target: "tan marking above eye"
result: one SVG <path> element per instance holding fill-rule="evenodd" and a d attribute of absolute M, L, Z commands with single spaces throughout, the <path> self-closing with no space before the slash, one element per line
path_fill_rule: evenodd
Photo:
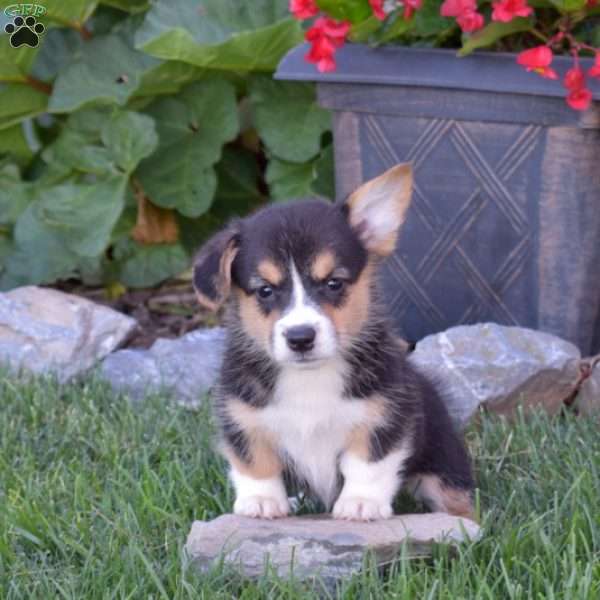
<path fill-rule="evenodd" d="M 261 278 L 266 281 L 266 282 L 275 286 L 279 285 L 283 281 L 284 273 L 280 267 L 272 261 L 268 259 L 264 259 L 258 264 L 257 271 Z"/>
<path fill-rule="evenodd" d="M 312 278 L 317 281 L 321 281 L 328 277 L 334 270 L 336 263 L 335 256 L 331 250 L 325 250 L 316 255 L 313 261 L 310 269 Z"/>

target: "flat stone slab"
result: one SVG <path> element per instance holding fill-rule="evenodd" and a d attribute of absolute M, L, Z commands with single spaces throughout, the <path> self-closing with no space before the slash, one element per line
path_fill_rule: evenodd
<path fill-rule="evenodd" d="M 104 360 L 99 371 L 101 377 L 108 381 L 115 390 L 122 391 L 135 399 L 142 399 L 146 393 L 161 390 L 169 393 L 181 404 L 192 408 L 200 406 L 207 391 L 213 386 L 217 379 L 225 345 L 225 330 L 221 328 L 198 329 L 176 339 L 158 339 L 150 349 L 128 349 L 115 352 Z"/>
<path fill-rule="evenodd" d="M 57 290 L 32 286 L 25 286 L 0 295 L 0 361 L 16 369 L 24 369 L 37 373 L 53 373 L 63 382 L 86 371 L 124 342 L 137 325 L 135 320 L 109 308 L 80 297 L 64 293 Z"/>
<path fill-rule="evenodd" d="M 255 519 L 229 514 L 223 515 L 211 521 L 197 521 L 193 523 L 184 549 L 196 568 L 206 572 L 222 561 L 246 577 L 260 577 L 269 568 L 274 569 L 279 576 L 286 577 L 293 571 L 295 577 L 304 580 L 319 578 L 327 582 L 350 576 L 360 571 L 369 552 L 373 556 L 378 566 L 385 566 L 398 557 L 405 543 L 409 558 L 428 556 L 434 543 L 456 544 L 470 539 L 475 541 L 480 535 L 480 526 L 473 521 L 440 513 L 395 515 L 392 519 L 367 522 L 355 522 L 332 519 L 329 515 L 299 516 L 273 520 Z"/>

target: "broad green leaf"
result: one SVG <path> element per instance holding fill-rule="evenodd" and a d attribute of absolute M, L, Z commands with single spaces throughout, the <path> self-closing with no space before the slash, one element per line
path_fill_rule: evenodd
<path fill-rule="evenodd" d="M 352 27 L 348 35 L 349 40 L 356 43 L 363 43 L 368 42 L 374 33 L 381 28 L 382 22 L 374 16 L 372 16 L 367 19 L 352 26 Z"/>
<path fill-rule="evenodd" d="M 409 31 L 413 29 L 415 25 L 415 19 L 405 20 L 403 17 L 403 11 L 397 10 L 387 18 L 380 32 L 375 37 L 375 42 L 377 46 L 397 39 L 401 37 Z"/>
<path fill-rule="evenodd" d="M 266 77 L 257 77 L 252 81 L 250 95 L 255 111 L 255 125 L 260 136 L 270 151 L 282 160 L 293 162 L 304 162 L 314 157 L 320 150 L 321 135 L 331 127 L 331 117 L 329 112 L 319 107 L 315 98 L 314 86 L 310 84 L 278 82 Z"/>
<path fill-rule="evenodd" d="M 70 251 L 82 257 L 95 257 L 104 251 L 110 242 L 112 230 L 124 207 L 124 195 L 127 182 L 127 177 L 119 177 L 92 184 L 65 184 L 40 190 L 35 202 L 35 215 L 42 225 L 59 237 Z M 19 222 L 15 234 L 16 241 L 23 246 L 19 233 Z"/>
<path fill-rule="evenodd" d="M 573 12 L 581 10 L 586 4 L 587 0 L 549 0 L 553 5 L 562 12 Z"/>
<path fill-rule="evenodd" d="M 224 220 L 234 215 L 244 216 L 258 205 L 264 202 L 265 198 L 258 188 L 261 175 L 258 165 L 258 157 L 250 151 L 225 147 L 222 158 L 216 168 L 218 176 L 218 185 L 215 202 L 211 213 Z"/>
<path fill-rule="evenodd" d="M 266 180 L 268 184 L 272 199 L 276 201 L 295 199 L 311 196 L 312 192 L 311 187 L 315 177 L 314 163 L 312 161 L 304 163 L 294 163 L 282 161 L 273 157 L 269 162 L 266 173 Z"/>
<path fill-rule="evenodd" d="M 32 199 L 32 185 L 26 182 L 22 181 L 19 169 L 15 164 L 7 163 L 0 168 L 0 226 L 14 224 L 25 209 Z"/>
<path fill-rule="evenodd" d="M 315 179 L 312 185 L 312 190 L 316 195 L 335 200 L 335 182 L 333 145 L 328 145 L 321 153 L 315 164 Z"/>
<path fill-rule="evenodd" d="M 428 37 L 432 36 L 436 36 L 454 27 L 454 24 L 446 18 L 441 16 L 440 11 L 442 0 L 429 0 L 424 2 L 422 8 L 416 11 L 414 19 L 414 33 L 418 36 Z"/>
<path fill-rule="evenodd" d="M 159 61 L 133 49 L 123 35 L 112 34 L 93 39 L 84 45 L 71 64 L 58 74 L 49 105 L 50 112 L 70 112 L 90 102 L 124 105 L 134 93 L 140 84 L 143 74 L 157 66 Z"/>
<path fill-rule="evenodd" d="M 372 10 L 369 4 L 368 0 L 315 0 L 318 7 L 332 17 L 338 20 L 347 20 L 355 24 L 363 21 L 372 15 Z"/>
<path fill-rule="evenodd" d="M 33 153 L 29 146 L 23 130 L 23 124 L 20 123 L 8 128 L 0 130 L 0 159 L 4 155 L 11 157 L 20 164 L 26 163 L 32 158 Z"/>
<path fill-rule="evenodd" d="M 528 31 L 532 29 L 532 23 L 529 19 L 518 17 L 507 23 L 497 22 L 490 23 L 479 31 L 464 39 L 462 48 L 458 52 L 458 56 L 464 56 L 469 54 L 479 48 L 489 46 L 506 36 L 519 32 Z"/>
<path fill-rule="evenodd" d="M 1 275 L 5 268 L 5 263 L 8 258 L 14 251 L 14 246 L 11 238 L 7 234 L 0 232 L 0 282 L 1 280 Z"/>
<path fill-rule="evenodd" d="M 127 173 L 131 173 L 142 159 L 148 157 L 156 148 L 158 144 L 158 136 L 156 132 L 154 120 L 149 116 L 130 111 L 115 113 L 104 127 L 101 134 L 102 140 L 111 157 L 120 168 Z"/>
<path fill-rule="evenodd" d="M 42 154 L 43 159 L 49 164 L 60 165 L 77 171 L 99 175 L 115 172 L 115 165 L 108 149 L 80 131 L 74 129 L 66 128 L 53 144 L 45 149 Z"/>
<path fill-rule="evenodd" d="M 129 239 L 125 246 L 121 243 L 117 248 L 115 254 L 120 263 L 119 276 L 119 281 L 128 287 L 137 288 L 149 287 L 155 285 L 168 278 L 180 274 L 189 266 L 190 258 L 181 244 L 171 244 L 141 245 Z"/>
<path fill-rule="evenodd" d="M 98 0 L 46 0 L 40 3 L 47 9 L 47 13 L 40 19 L 43 22 L 49 20 L 61 25 L 77 28 L 81 27 L 93 13 L 98 3 Z"/>
<path fill-rule="evenodd" d="M 31 70 L 31 74 L 38 79 L 45 81 L 50 81 L 54 79 L 58 73 L 68 66 L 74 55 L 81 54 L 81 49 L 84 43 L 80 34 L 76 31 L 72 29 L 60 28 L 54 28 L 46 32 L 40 50 L 35 58 Z"/>
<path fill-rule="evenodd" d="M 48 100 L 47 95 L 23 84 L 10 84 L 4 85 L 0 84 L 0 130 L 11 126 L 22 121 L 27 118 L 36 116 L 46 111 Z"/>
<path fill-rule="evenodd" d="M 145 11 L 150 5 L 150 0 L 100 0 L 102 4 L 125 11 L 132 13 L 136 13 Z"/>
<path fill-rule="evenodd" d="M 239 131 L 235 88 L 226 81 L 211 79 L 190 85 L 177 96 L 158 100 L 148 108 L 147 113 L 155 119 L 160 139 L 158 150 L 140 164 L 137 173 L 145 191 L 154 203 L 165 208 L 175 208 L 186 216 L 195 217 L 205 213 L 211 205 L 216 187 L 216 177 L 212 167 L 220 157 L 223 144 L 234 139 Z"/>
<path fill-rule="evenodd" d="M 0 18 L 0 82 L 24 82 L 26 80 L 40 47 L 32 48 L 28 46 L 22 46 L 16 49 L 10 45 L 9 36 L 4 33 L 4 25 L 11 20 L 7 18 L 3 19 Z M 2 7 L 0 7 L 0 16 L 2 13 Z"/>
<path fill-rule="evenodd" d="M 177 61 L 165 61 L 142 74 L 140 84 L 134 95 L 135 98 L 142 97 L 149 97 L 158 95 L 175 94 L 183 87 L 201 79 L 205 76 L 207 71 L 189 64 Z"/>
<path fill-rule="evenodd" d="M 251 2 L 240 2 L 236 0 L 157 0 L 147 14 L 143 25 L 136 35 L 136 46 L 151 55 L 170 60 L 178 60 L 198 66 L 222 70 L 245 71 L 273 71 L 285 53 L 303 39 L 302 28 L 298 22 L 287 16 L 287 2 L 283 0 L 259 0 Z"/>

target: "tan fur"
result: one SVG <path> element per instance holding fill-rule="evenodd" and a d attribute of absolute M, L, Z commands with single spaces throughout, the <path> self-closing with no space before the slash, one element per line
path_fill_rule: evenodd
<path fill-rule="evenodd" d="M 421 499 L 431 506 L 433 510 L 447 513 L 452 515 L 475 519 L 473 503 L 470 495 L 468 491 L 450 487 L 443 483 L 439 477 L 434 475 L 423 475 L 410 482 L 416 497 Z"/>
<path fill-rule="evenodd" d="M 376 427 L 384 422 L 386 411 L 386 400 L 378 394 L 372 397 L 363 401 L 367 403 L 367 413 L 364 422 L 353 430 L 349 435 L 346 446 L 346 450 L 356 455 L 366 461 L 370 460 L 371 448 L 370 443 L 371 433 Z"/>
<path fill-rule="evenodd" d="M 242 290 L 237 289 L 236 292 L 238 300 L 240 320 L 245 331 L 249 334 L 265 348 L 268 347 L 271 334 L 274 324 L 281 316 L 280 311 L 276 310 L 272 310 L 269 314 L 265 316 L 259 307 L 256 298 L 252 295 L 248 295 Z"/>
<path fill-rule="evenodd" d="M 346 301 L 339 307 L 335 307 L 330 305 L 325 305 L 323 309 L 327 315 L 333 322 L 336 330 L 341 335 L 343 343 L 345 337 L 355 335 L 362 327 L 368 318 L 370 298 L 370 290 L 374 269 L 373 263 L 368 263 L 356 282 L 348 289 Z"/>
<path fill-rule="evenodd" d="M 413 183 L 412 168 L 409 163 L 403 163 L 392 168 L 381 175 L 363 184 L 350 196 L 347 202 L 350 209 L 350 223 L 355 228 L 368 250 L 382 256 L 387 256 L 395 250 L 399 227 L 403 223 L 406 212 L 410 204 Z M 381 211 L 387 212 L 384 220 L 393 225 L 395 229 L 383 236 L 378 236 L 371 223 L 376 212 L 381 221 Z"/>
<path fill-rule="evenodd" d="M 257 268 L 258 273 L 265 281 L 272 285 L 277 286 L 283 281 L 284 274 L 280 267 L 270 260 L 264 258 L 259 264 Z"/>
<path fill-rule="evenodd" d="M 257 426 L 256 409 L 236 399 L 231 399 L 226 404 L 226 409 L 230 419 L 236 423 L 244 432 L 248 440 L 248 454 L 251 460 L 247 462 L 240 459 L 233 450 L 224 441 L 221 446 L 221 450 L 226 459 L 242 474 L 258 479 L 265 479 L 274 477 L 280 474 L 283 468 L 280 458 L 274 449 L 274 445 L 269 435 Z"/>
<path fill-rule="evenodd" d="M 217 293 L 217 299 L 214 301 L 195 289 L 196 296 L 200 304 L 213 311 L 217 311 L 222 305 L 229 295 L 231 286 L 231 266 L 237 254 L 238 249 L 232 240 L 227 246 L 220 259 L 218 272 L 214 275 L 214 282 Z"/>
<path fill-rule="evenodd" d="M 334 269 L 336 264 L 336 260 L 334 255 L 330 250 L 326 250 L 319 253 L 315 258 L 311 266 L 311 275 L 314 280 L 321 281 L 328 277 Z"/>

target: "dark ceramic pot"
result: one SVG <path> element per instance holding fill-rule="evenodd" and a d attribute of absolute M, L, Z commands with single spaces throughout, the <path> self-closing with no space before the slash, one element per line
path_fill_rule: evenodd
<path fill-rule="evenodd" d="M 276 75 L 279 79 L 317 82 L 319 103 L 333 111 L 337 196 L 342 199 L 358 185 L 399 162 L 413 161 L 416 182 L 412 205 L 395 253 L 385 264 L 384 287 L 401 334 L 411 342 L 454 325 L 489 321 L 544 330 L 576 343 L 584 354 L 600 352 L 600 84 L 591 82 L 595 100 L 588 112 L 575 112 L 566 105 L 562 83 L 543 79 L 516 66 L 514 55 L 483 53 L 459 59 L 453 51 L 391 47 L 375 49 L 349 44 L 338 53 L 338 70 L 323 75 L 303 59 L 307 46 L 296 47 L 283 60 Z M 553 66 L 562 74 L 570 67 L 569 59 L 556 58 Z M 585 59 L 584 69 L 593 62 Z"/>

